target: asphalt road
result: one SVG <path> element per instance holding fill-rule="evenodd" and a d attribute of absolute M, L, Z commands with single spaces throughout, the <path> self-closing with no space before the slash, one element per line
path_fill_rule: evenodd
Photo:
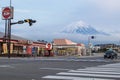
<path fill-rule="evenodd" d="M 95 67 L 102 65 L 119 63 L 119 61 L 109 60 L 105 60 L 101 57 L 97 57 L 83 58 L 67 57 L 51 58 L 53 57 L 47 58 L 43 58 L 44 57 L 40 58 L 10 58 L 12 59 L 4 58 L 0 58 L 0 80 L 79 80 L 78 76 L 79 77 L 87 77 L 87 79 L 79 79 L 82 80 L 88 80 L 89 77 L 89 80 L 99 80 L 92 77 L 93 76 L 76 75 L 72 75 L 69 73 L 76 73 L 76 71 L 81 71 L 78 69 L 82 69 L 83 70 L 89 68 Z M 95 77 L 99 78 L 98 77 L 107 79 L 111 79 L 110 76 L 109 78 L 97 76 Z M 58 77 L 64 77 L 63 79 Z M 70 71 L 75 71 L 73 72 L 68 72 Z M 113 77 L 112 79 L 116 79 Z M 65 74 L 68 73 L 70 74 Z M 73 76 L 75 77 L 70 77 Z M 118 77 L 117 79 L 119 80 Z M 85 73 L 84 71 L 83 73 Z M 56 78 L 53 78 L 54 77 Z"/>

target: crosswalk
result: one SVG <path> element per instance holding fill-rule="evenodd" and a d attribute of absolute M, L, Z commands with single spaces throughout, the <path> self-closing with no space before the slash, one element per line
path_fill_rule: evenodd
<path fill-rule="evenodd" d="M 117 80 L 115 79 L 120 80 L 120 63 L 115 63 L 113 64 L 102 65 L 95 67 L 89 67 L 84 69 L 70 70 L 66 72 L 60 72 L 55 75 L 48 75 L 43 77 L 41 77 L 45 79 L 60 80 Z"/>

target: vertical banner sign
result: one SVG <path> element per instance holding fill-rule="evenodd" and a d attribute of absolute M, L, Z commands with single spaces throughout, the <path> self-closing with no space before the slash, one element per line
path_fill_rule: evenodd
<path fill-rule="evenodd" d="M 39 54 L 40 50 L 39 46 L 38 49 L 37 53 Z"/>
<path fill-rule="evenodd" d="M 8 53 L 7 44 L 5 42 L 3 45 L 3 53 L 6 54 Z"/>
<path fill-rule="evenodd" d="M 23 52 L 25 55 L 26 51 L 26 46 L 23 46 Z"/>
<path fill-rule="evenodd" d="M 32 48 L 33 47 L 29 46 L 27 48 L 27 54 L 32 54 Z"/>
<path fill-rule="evenodd" d="M 10 52 L 12 55 L 13 51 L 13 44 L 11 44 L 10 47 Z"/>
<path fill-rule="evenodd" d="M 2 19 L 5 20 L 9 19 L 13 19 L 13 7 L 3 7 L 2 10 Z"/>

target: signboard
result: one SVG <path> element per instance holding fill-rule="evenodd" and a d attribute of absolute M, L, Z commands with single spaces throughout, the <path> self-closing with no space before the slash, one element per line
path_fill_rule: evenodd
<path fill-rule="evenodd" d="M 13 7 L 3 7 L 2 10 L 2 19 L 4 20 L 9 19 L 13 19 Z"/>
<path fill-rule="evenodd" d="M 10 47 L 10 52 L 12 55 L 13 51 L 13 44 L 11 44 Z"/>
<path fill-rule="evenodd" d="M 7 44 L 5 42 L 3 45 L 3 52 L 4 54 L 8 53 L 8 51 Z"/>
<path fill-rule="evenodd" d="M 47 43 L 46 46 L 47 51 L 48 50 L 52 50 L 52 44 L 51 43 Z"/>
<path fill-rule="evenodd" d="M 6 54 L 8 53 L 7 43 L 3 43 L 3 53 Z M 10 47 L 10 53 L 13 53 L 13 44 L 11 44 Z"/>

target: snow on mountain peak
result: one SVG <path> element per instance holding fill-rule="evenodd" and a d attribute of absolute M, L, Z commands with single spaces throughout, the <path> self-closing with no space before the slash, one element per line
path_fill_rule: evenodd
<path fill-rule="evenodd" d="M 70 24 L 64 28 L 62 32 L 65 33 L 73 33 L 82 34 L 89 35 L 96 34 L 94 35 L 99 34 L 106 35 L 106 33 L 102 32 L 99 31 L 94 28 L 88 24 L 82 21 L 79 21 L 75 22 L 71 24 Z"/>
<path fill-rule="evenodd" d="M 74 22 L 68 25 L 66 28 L 69 28 L 74 29 L 80 27 L 86 27 L 90 26 L 86 23 L 82 21 L 76 21 L 78 22 Z"/>
<path fill-rule="evenodd" d="M 87 27 L 88 25 L 88 24 L 82 21 L 77 21 L 79 22 L 75 22 L 74 25 L 76 26 L 83 27 Z"/>

